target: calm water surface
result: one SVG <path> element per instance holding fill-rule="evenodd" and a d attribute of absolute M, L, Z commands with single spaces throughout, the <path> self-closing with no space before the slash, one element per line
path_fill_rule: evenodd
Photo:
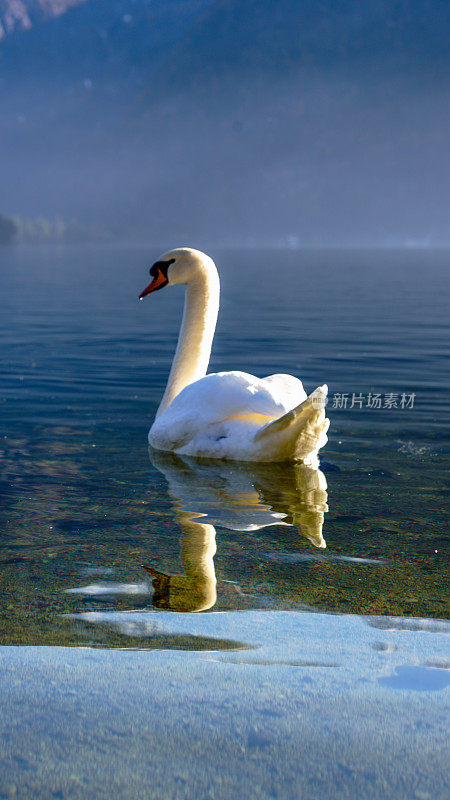
<path fill-rule="evenodd" d="M 285 371 L 300 376 L 308 392 L 325 381 L 329 386 L 331 427 L 319 474 L 291 465 L 248 465 L 187 460 L 147 452 L 147 433 L 164 388 L 178 334 L 184 292 L 175 287 L 138 302 L 138 294 L 148 281 L 147 269 L 160 253 L 160 247 L 141 246 L 5 248 L 0 252 L 1 440 L 0 638 L 2 644 L 59 644 L 188 649 L 217 649 L 237 646 L 232 637 L 162 633 L 137 625 L 116 625 L 116 614 L 128 610 L 214 611 L 304 609 L 361 614 L 444 618 L 448 616 L 448 395 L 446 378 L 449 350 L 447 287 L 450 253 L 445 251 L 211 251 L 221 273 L 222 299 L 210 370 L 242 369 L 260 376 Z M 367 408 L 368 394 L 396 395 L 397 407 Z M 413 407 L 400 408 L 402 394 L 413 397 Z M 341 394 L 348 395 L 347 408 L 333 408 Z"/>

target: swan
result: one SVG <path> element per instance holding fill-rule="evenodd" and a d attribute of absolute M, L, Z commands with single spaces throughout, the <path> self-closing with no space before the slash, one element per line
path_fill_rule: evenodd
<path fill-rule="evenodd" d="M 188 456 L 256 462 L 301 461 L 310 466 L 317 466 L 319 449 L 326 443 L 329 421 L 325 416 L 327 385 L 319 386 L 308 398 L 300 380 L 292 375 L 276 374 L 261 379 L 241 371 L 222 372 L 206 374 L 218 315 L 220 290 L 219 276 L 213 260 L 201 251 L 185 247 L 166 252 L 150 267 L 151 283 L 140 293 L 140 299 L 167 286 L 186 285 L 184 312 L 177 346 L 166 388 L 148 435 L 150 445 L 156 449 Z"/>

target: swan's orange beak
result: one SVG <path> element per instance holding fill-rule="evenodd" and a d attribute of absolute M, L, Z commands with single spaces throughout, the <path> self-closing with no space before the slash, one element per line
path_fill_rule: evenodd
<path fill-rule="evenodd" d="M 158 270 L 156 277 L 152 280 L 150 284 L 143 290 L 139 296 L 140 301 L 147 295 L 161 288 L 168 283 L 167 277 L 163 273 L 161 270 Z"/>

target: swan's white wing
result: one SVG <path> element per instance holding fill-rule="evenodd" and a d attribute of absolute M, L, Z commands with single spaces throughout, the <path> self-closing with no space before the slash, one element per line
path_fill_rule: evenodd
<path fill-rule="evenodd" d="M 149 438 L 151 444 L 161 449 L 176 450 L 184 446 L 198 434 L 203 432 L 212 425 L 237 418 L 246 418 L 260 426 L 280 417 L 302 402 L 306 397 L 301 381 L 290 375 L 274 375 L 262 380 L 242 371 L 213 373 L 185 387 L 169 406 L 155 421 L 150 431 Z"/>
<path fill-rule="evenodd" d="M 307 395 L 300 380 L 294 376 L 287 374 L 274 374 L 260 380 L 260 383 L 271 392 L 272 396 L 280 399 L 286 411 L 282 412 L 283 413 L 290 411 L 306 399 Z"/>

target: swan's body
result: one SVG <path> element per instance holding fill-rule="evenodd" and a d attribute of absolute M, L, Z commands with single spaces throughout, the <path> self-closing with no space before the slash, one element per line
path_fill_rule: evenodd
<path fill-rule="evenodd" d="M 165 254 L 151 269 L 153 280 L 141 297 L 168 284 L 186 284 L 186 297 L 182 324 L 177 347 L 166 389 L 149 434 L 149 442 L 154 448 L 184 455 L 247 461 L 273 461 L 296 460 L 312 463 L 317 460 L 317 451 L 327 440 L 328 421 L 323 410 L 328 387 L 323 386 L 307 397 L 300 380 L 290 375 L 274 375 L 260 379 L 246 373 L 234 371 L 206 375 L 219 307 L 219 278 L 213 261 L 203 253 L 185 247 Z"/>
<path fill-rule="evenodd" d="M 324 411 L 314 407 L 304 391 L 301 381 L 290 375 L 275 375 L 260 379 L 242 372 L 222 372 L 208 375 L 187 386 L 174 399 L 164 412 L 157 416 L 149 432 L 149 443 L 155 448 L 184 455 L 247 461 L 276 461 L 297 459 L 304 460 L 313 455 L 326 440 L 324 428 Z M 279 419 L 298 406 L 302 407 L 297 426 L 293 431 L 288 428 L 270 434 L 269 424 Z"/>

